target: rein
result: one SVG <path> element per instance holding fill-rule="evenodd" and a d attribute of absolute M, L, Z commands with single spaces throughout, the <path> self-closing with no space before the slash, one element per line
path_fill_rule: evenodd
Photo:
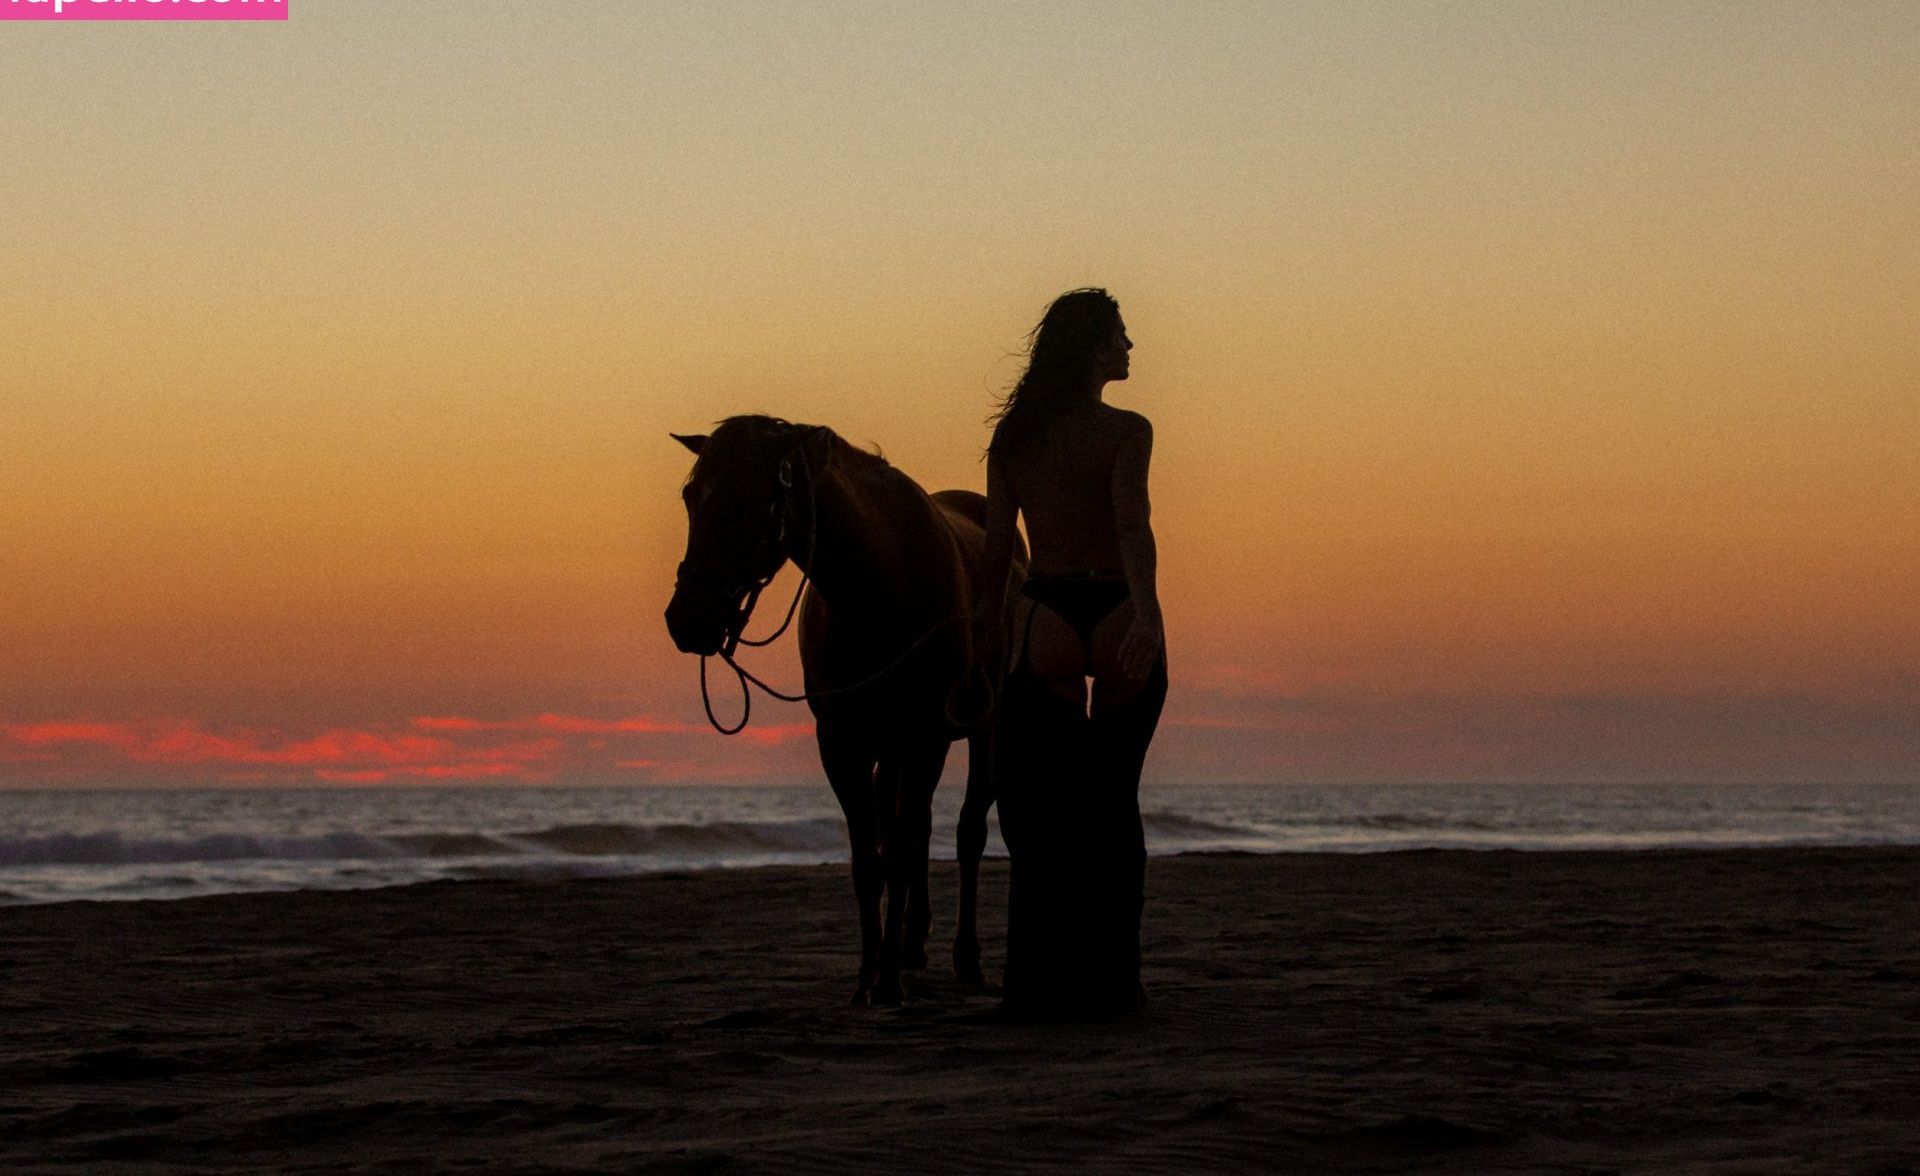
<path fill-rule="evenodd" d="M 791 703 L 833 697 L 865 688 L 896 669 L 937 633 L 956 621 L 967 619 L 962 615 L 949 616 L 919 635 L 900 655 L 879 670 L 855 682 L 823 690 L 787 693 L 771 686 L 739 664 L 733 654 L 738 645 L 764 649 L 778 639 L 791 625 L 810 576 L 803 566 L 801 579 L 781 625 L 770 635 L 759 640 L 744 637 L 744 629 L 764 588 L 772 582 L 772 574 L 752 587 L 738 616 L 738 623 L 718 655 L 700 655 L 699 677 L 702 702 L 710 725 L 721 734 L 730 736 L 742 732 L 750 721 L 752 696 L 750 685 L 777 699 Z M 728 728 L 718 720 L 711 703 L 707 672 L 708 656 L 717 656 L 735 673 L 743 699 L 743 715 L 737 724 Z M 808 493 L 810 523 L 807 564 L 811 567 L 817 554 L 818 522 L 815 486 L 803 447 L 796 450 Z M 791 490 L 791 480 L 784 462 L 782 484 Z M 783 511 L 780 536 L 784 538 L 786 523 Z"/>
<path fill-rule="evenodd" d="M 730 652 L 723 651 L 718 655 L 737 676 L 743 697 L 743 714 L 738 724 L 730 728 L 723 726 L 716 717 L 711 704 L 707 679 L 707 655 L 702 656 L 700 666 L 701 696 L 710 724 L 723 735 L 736 735 L 745 728 L 750 718 L 752 694 L 748 684 L 781 701 L 798 702 L 827 698 L 856 691 L 872 684 L 897 668 L 937 633 L 951 624 L 966 618 L 956 615 L 947 618 L 925 631 L 895 659 L 877 671 L 855 682 L 827 689 L 791 694 L 778 690 L 738 664 Z M 781 630 L 763 641 L 744 641 L 740 643 L 756 646 L 766 646 L 786 628 L 784 622 Z"/>

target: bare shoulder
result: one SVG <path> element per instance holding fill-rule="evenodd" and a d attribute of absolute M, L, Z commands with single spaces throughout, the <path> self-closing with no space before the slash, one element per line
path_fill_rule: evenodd
<path fill-rule="evenodd" d="M 1152 442 L 1152 425 L 1148 418 L 1137 412 L 1108 405 L 1102 405 L 1106 429 L 1120 447 L 1125 448 L 1150 447 Z"/>

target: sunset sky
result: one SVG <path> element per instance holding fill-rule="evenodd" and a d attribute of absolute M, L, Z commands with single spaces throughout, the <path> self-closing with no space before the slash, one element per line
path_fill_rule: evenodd
<path fill-rule="evenodd" d="M 1132 378 L 1109 397 L 1155 420 L 1154 500 L 1174 683 L 1148 782 L 1916 780 L 1920 763 L 1920 4 L 1447 3 L 935 5 L 294 0 L 287 24 L 0 24 L 0 786 L 818 780 L 805 708 L 758 699 L 750 735 L 729 741 L 705 728 L 692 659 L 674 652 L 661 618 L 685 535 L 678 492 L 691 458 L 667 437 L 749 410 L 830 426 L 934 488 L 983 486 L 984 419 L 1018 372 L 1021 339 L 1054 294 L 1095 283 L 1119 297 L 1135 344 Z M 798 659 L 787 644 L 750 663 L 797 686 Z"/>

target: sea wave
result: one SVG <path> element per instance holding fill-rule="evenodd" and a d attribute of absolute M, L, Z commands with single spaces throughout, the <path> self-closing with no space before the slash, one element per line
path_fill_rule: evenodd
<path fill-rule="evenodd" d="M 490 833 L 454 830 L 381 834 L 341 831 L 298 837 L 223 832 L 183 838 L 131 837 L 114 832 L 68 833 L 0 840 L 0 866 L 115 865 L 255 861 L 313 862 L 410 859 L 448 860 L 526 857 L 696 857 L 722 861 L 739 856 L 786 852 L 830 852 L 844 846 L 845 834 L 839 820 L 794 819 L 765 821 L 667 822 L 652 824 L 569 824 L 522 832 Z"/>
<path fill-rule="evenodd" d="M 129 836 L 113 832 L 67 833 L 21 838 L 0 838 L 0 866 L 142 865 L 205 862 L 301 862 L 579 858 L 633 857 L 721 862 L 774 855 L 832 856 L 845 851 L 847 833 L 840 817 L 770 820 L 718 820 L 706 822 L 600 823 L 561 824 L 524 831 L 433 830 L 374 834 L 342 830 L 307 836 L 277 836 L 232 832 L 177 838 Z M 1144 812 L 1142 818 L 1149 845 L 1172 848 L 1268 839 L 1271 835 L 1255 827 L 1169 812 Z M 950 840 L 937 828 L 933 839 L 938 851 Z"/>
<path fill-rule="evenodd" d="M 129 837 L 115 832 L 61 833 L 35 837 L 0 839 L 0 865 L 93 865 L 255 860 L 317 861 L 408 856 L 408 850 L 388 840 L 352 832 L 337 832 L 308 837 L 288 837 L 235 833 L 216 833 L 188 838 Z"/>
<path fill-rule="evenodd" d="M 691 854 L 720 857 L 774 851 L 834 851 L 845 844 L 844 826 L 838 819 L 794 819 L 774 821 L 719 821 L 707 823 L 591 824 L 558 826 L 537 832 L 512 835 L 512 840 L 551 852 L 572 856 L 641 856 Z"/>
<path fill-rule="evenodd" d="M 447 858 L 451 859 L 507 855 L 524 852 L 524 849 L 503 838 L 475 832 L 428 832 L 408 834 L 390 834 L 380 839 L 419 856 L 436 859 Z"/>
<path fill-rule="evenodd" d="M 1225 840 L 1259 836 L 1261 832 L 1253 827 L 1169 811 L 1143 811 L 1141 815 L 1143 828 L 1150 843 L 1159 841 L 1176 842 Z"/>
<path fill-rule="evenodd" d="M 1450 813 L 1425 813 L 1386 812 L 1373 814 L 1360 814 L 1349 819 L 1349 823 L 1360 828 L 1387 831 L 1415 831 L 1442 830 L 1459 833 L 1487 833 L 1515 827 L 1486 820 L 1476 820 Z"/>

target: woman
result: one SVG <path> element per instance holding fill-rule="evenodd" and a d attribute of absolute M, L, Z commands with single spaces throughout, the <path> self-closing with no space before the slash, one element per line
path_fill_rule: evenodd
<path fill-rule="evenodd" d="M 1005 991 L 1008 1010 L 1033 1015 L 1112 1015 L 1139 1004 L 1139 928 L 1145 855 L 1137 798 L 1140 771 L 1168 686 L 1147 485 L 1152 430 L 1145 417 L 1104 403 L 1105 385 L 1128 377 L 1130 344 L 1117 304 L 1103 289 L 1080 289 L 1055 300 L 1031 335 L 1028 368 L 999 408 L 988 453 L 985 616 L 1004 615 L 1017 516 L 1024 516 L 1032 557 L 1011 633 L 1010 667 L 1001 698 L 994 766 L 1001 825 L 1012 859 Z"/>

